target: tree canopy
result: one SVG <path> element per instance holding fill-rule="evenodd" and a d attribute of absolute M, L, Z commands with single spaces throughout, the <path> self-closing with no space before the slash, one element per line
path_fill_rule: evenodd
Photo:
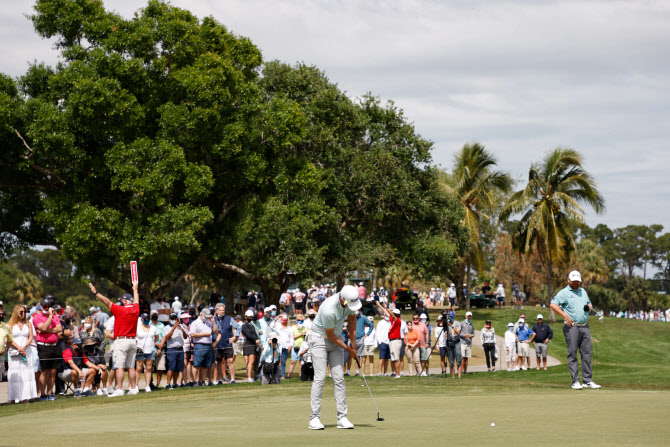
<path fill-rule="evenodd" d="M 5 257 L 17 246 L 54 245 L 85 274 L 105 277 L 127 291 L 129 260 L 139 261 L 142 288 L 154 292 L 166 291 L 188 275 L 232 272 L 259 283 L 272 299 L 296 277 L 326 275 L 340 278 L 352 268 L 387 265 L 400 260 L 430 274 L 448 274 L 467 245 L 467 235 L 460 223 L 462 215 L 454 200 L 439 189 L 430 151 L 433 144 L 417 134 L 400 109 L 371 95 L 353 101 L 316 68 L 272 62 L 263 64 L 260 50 L 248 39 L 234 34 L 212 17 L 199 19 L 189 12 L 157 0 L 152 0 L 129 20 L 105 9 L 100 0 L 39 0 L 31 17 L 37 33 L 46 38 L 54 37 L 63 60 L 54 68 L 35 62 L 21 78 L 0 77 L 0 143 L 5 149 L 0 156 L 0 249 Z"/>

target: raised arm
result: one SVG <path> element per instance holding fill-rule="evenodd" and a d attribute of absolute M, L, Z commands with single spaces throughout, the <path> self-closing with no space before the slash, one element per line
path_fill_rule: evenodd
<path fill-rule="evenodd" d="M 97 292 L 96 288 L 89 281 L 89 287 L 94 296 L 104 304 L 111 310 L 112 302 L 106 297 L 98 293 Z"/>

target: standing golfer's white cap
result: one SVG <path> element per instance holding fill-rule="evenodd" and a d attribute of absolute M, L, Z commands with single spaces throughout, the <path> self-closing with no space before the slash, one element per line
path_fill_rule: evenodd
<path fill-rule="evenodd" d="M 345 285 L 340 292 L 340 297 L 345 300 L 349 309 L 353 311 L 359 310 L 363 306 L 359 298 L 358 291 L 354 286 L 349 285 Z"/>
<path fill-rule="evenodd" d="M 574 270 L 569 273 L 568 279 L 571 281 L 577 281 L 581 282 L 582 280 L 580 273 L 578 271 Z"/>

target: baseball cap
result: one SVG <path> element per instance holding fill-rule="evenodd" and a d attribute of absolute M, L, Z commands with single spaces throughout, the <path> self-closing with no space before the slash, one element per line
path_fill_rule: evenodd
<path fill-rule="evenodd" d="M 97 310 L 96 307 L 92 307 L 88 310 L 91 312 L 93 312 Z"/>
<path fill-rule="evenodd" d="M 455 317 L 455 312 L 453 311 L 449 311 L 448 316 L 451 317 Z"/>
<path fill-rule="evenodd" d="M 454 287 L 455 285 L 456 284 L 452 283 L 451 282 L 450 287 Z"/>
<path fill-rule="evenodd" d="M 78 337 L 76 337 L 72 340 L 71 344 L 74 344 L 79 345 L 83 344 L 82 340 Z"/>
<path fill-rule="evenodd" d="M 347 306 L 350 310 L 354 311 L 358 310 L 363 306 L 358 296 L 358 292 L 354 286 L 346 285 L 341 289 L 340 294 L 341 298 L 347 301 Z"/>
<path fill-rule="evenodd" d="M 188 309 L 196 309 L 196 308 L 195 304 L 189 304 Z"/>
<path fill-rule="evenodd" d="M 399 315 L 401 314 L 400 310 L 398 309 L 394 309 L 393 312 L 394 314 Z"/>
<path fill-rule="evenodd" d="M 151 310 L 150 314 L 153 315 L 158 315 L 158 311 L 156 310 Z"/>
<path fill-rule="evenodd" d="M 242 319 L 242 316 L 238 314 L 238 315 L 235 316 L 235 319 L 238 320 Z"/>
<path fill-rule="evenodd" d="M 133 301 L 133 296 L 131 294 L 127 293 L 122 295 L 121 300 Z"/>
<path fill-rule="evenodd" d="M 515 325 L 511 322 L 510 321 L 507 325 L 507 327 L 512 327 Z"/>
<path fill-rule="evenodd" d="M 574 270 L 569 273 L 568 278 L 571 281 L 577 281 L 581 282 L 582 280 L 580 273 L 578 271 Z"/>
<path fill-rule="evenodd" d="M 212 316 L 210 315 L 212 315 L 209 308 L 205 308 L 201 311 L 201 315 L 207 318 Z"/>
<path fill-rule="evenodd" d="M 537 319 L 543 319 L 543 315 L 542 314 L 538 314 L 537 317 Z"/>
<path fill-rule="evenodd" d="M 274 305 L 269 306 L 269 309 L 272 310 L 277 310 L 277 309 L 276 305 L 272 304 Z"/>
<path fill-rule="evenodd" d="M 309 315 L 317 314 L 315 313 L 317 312 L 313 309 L 309 309 L 307 313 Z"/>
<path fill-rule="evenodd" d="M 143 320 L 145 319 L 148 319 L 149 317 L 149 315 L 145 312 L 144 312 L 138 317 Z"/>
<path fill-rule="evenodd" d="M 442 315 L 438 315 L 437 320 L 441 320 L 443 318 Z"/>
<path fill-rule="evenodd" d="M 175 296 L 174 299 L 174 301 L 179 301 L 179 297 L 177 296 Z"/>
<path fill-rule="evenodd" d="M 87 346 L 95 345 L 97 344 L 95 340 L 92 339 L 94 338 L 88 338 L 84 341 L 84 345 Z"/>
<path fill-rule="evenodd" d="M 101 311 L 101 307 L 96 307 L 96 311 Z"/>
<path fill-rule="evenodd" d="M 278 334 L 275 332 L 271 332 L 268 336 L 268 340 L 269 340 L 273 339 L 278 338 Z"/>
<path fill-rule="evenodd" d="M 178 317 L 177 313 L 173 312 L 171 314 L 170 312 L 169 318 L 172 319 L 176 319 Z"/>
<path fill-rule="evenodd" d="M 250 309 L 249 309 L 245 312 L 245 316 L 248 317 L 253 317 L 254 315 L 253 311 Z"/>
<path fill-rule="evenodd" d="M 270 312 L 271 310 L 271 308 L 269 307 L 265 307 L 264 309 L 264 313 L 266 314 Z"/>
<path fill-rule="evenodd" d="M 469 312 L 466 312 L 465 316 L 468 317 L 468 316 L 472 316 L 472 312 L 468 311 Z"/>

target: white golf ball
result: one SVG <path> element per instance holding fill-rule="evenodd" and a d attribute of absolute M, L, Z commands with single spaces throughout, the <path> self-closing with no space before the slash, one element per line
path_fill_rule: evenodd
<path fill-rule="evenodd" d="M 495 423 L 491 423 L 491 427 L 495 427 Z"/>

